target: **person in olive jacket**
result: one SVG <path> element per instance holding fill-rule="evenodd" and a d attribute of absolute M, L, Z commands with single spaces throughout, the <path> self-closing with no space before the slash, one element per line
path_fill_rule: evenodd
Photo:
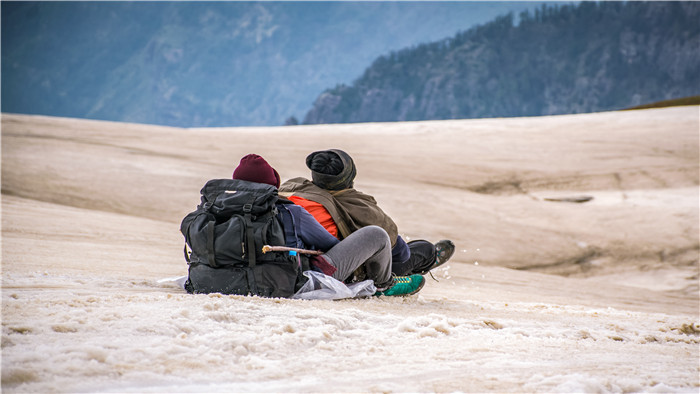
<path fill-rule="evenodd" d="M 397 275 L 425 274 L 448 261 L 454 252 L 455 247 L 451 240 L 442 240 L 435 244 L 422 240 L 411 241 L 407 244 L 399 234 L 397 225 L 379 206 L 374 197 L 354 189 L 354 181 L 357 171 L 352 158 L 344 151 L 337 149 L 312 152 L 306 159 L 307 167 L 311 170 L 312 180 L 301 177 L 291 179 L 283 183 L 279 189 L 281 195 L 302 206 L 311 214 L 333 235 L 342 240 L 362 227 L 373 225 L 383 228 L 390 237 L 392 249 L 392 272 Z"/>

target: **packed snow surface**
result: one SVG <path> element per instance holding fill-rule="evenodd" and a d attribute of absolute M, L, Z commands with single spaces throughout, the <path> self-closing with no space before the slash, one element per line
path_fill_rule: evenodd
<path fill-rule="evenodd" d="M 430 283 L 429 287 L 447 287 L 460 297 L 426 295 L 404 298 L 381 298 L 335 301 L 306 301 L 218 295 L 188 295 L 170 283 L 116 278 L 111 280 L 79 275 L 56 275 L 37 273 L 21 276 L 9 275 L 5 280 L 20 288 L 34 287 L 44 289 L 32 295 L 6 288 L 4 296 L 4 314 L 13 318 L 4 324 L 3 353 L 3 383 L 18 391 L 46 392 L 51 391 L 147 392 L 202 391 L 306 392 L 311 391 L 443 391 L 638 392 L 696 391 L 698 346 L 696 322 L 690 317 L 601 307 L 545 303 L 474 300 L 470 295 L 479 291 L 466 284 Z"/>
<path fill-rule="evenodd" d="M 700 389 L 700 327 L 698 289 L 698 106 L 668 109 L 536 118 L 246 129 L 187 130 L 139 125 L 2 114 L 2 391 L 10 393 L 67 392 L 696 392 Z M 411 297 L 376 297 L 330 301 L 187 294 L 173 279 L 186 273 L 178 222 L 198 204 L 198 191 L 207 179 L 228 177 L 244 153 L 261 153 L 286 178 L 309 175 L 303 161 L 310 151 L 333 147 L 348 150 L 358 165 L 357 189 L 374 195 L 407 239 L 454 239 L 458 249 L 451 261 L 434 272 L 421 292 Z M 590 195 L 594 200 L 581 204 L 550 202 L 545 198 Z"/>

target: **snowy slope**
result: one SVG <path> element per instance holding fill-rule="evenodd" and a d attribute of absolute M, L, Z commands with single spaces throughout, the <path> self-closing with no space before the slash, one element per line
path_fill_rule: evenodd
<path fill-rule="evenodd" d="M 360 125 L 194 130 L 2 114 L 2 389 L 6 392 L 502 392 L 697 392 L 700 327 L 698 312 L 698 106 L 668 109 L 555 117 Z M 209 178 L 228 177 L 243 153 L 262 153 L 286 178 L 308 174 L 302 160 L 313 150 L 331 147 L 348 150 L 358 164 L 357 188 L 374 194 L 407 238 L 455 239 L 458 251 L 416 297 L 332 301 L 307 301 L 212 295 L 189 295 L 165 279 L 185 274 L 179 220 L 197 204 L 199 187 Z M 584 204 L 552 203 L 544 197 L 592 194 L 595 200 Z M 485 184 L 500 190 L 475 191 Z M 516 183 L 522 191 L 505 190 Z"/>

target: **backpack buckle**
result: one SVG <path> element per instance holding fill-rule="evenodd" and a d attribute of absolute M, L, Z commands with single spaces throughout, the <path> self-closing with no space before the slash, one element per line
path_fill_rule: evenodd
<path fill-rule="evenodd" d="M 252 204 L 248 203 L 243 206 L 243 212 L 246 213 L 250 213 L 252 210 Z"/>

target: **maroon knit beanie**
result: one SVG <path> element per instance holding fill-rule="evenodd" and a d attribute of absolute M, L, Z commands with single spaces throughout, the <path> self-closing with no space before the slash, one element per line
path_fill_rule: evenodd
<path fill-rule="evenodd" d="M 280 184 L 280 178 L 278 172 L 267 163 L 261 156 L 254 154 L 248 154 L 241 159 L 238 167 L 234 170 L 232 178 L 247 181 L 268 184 L 279 188 Z"/>

